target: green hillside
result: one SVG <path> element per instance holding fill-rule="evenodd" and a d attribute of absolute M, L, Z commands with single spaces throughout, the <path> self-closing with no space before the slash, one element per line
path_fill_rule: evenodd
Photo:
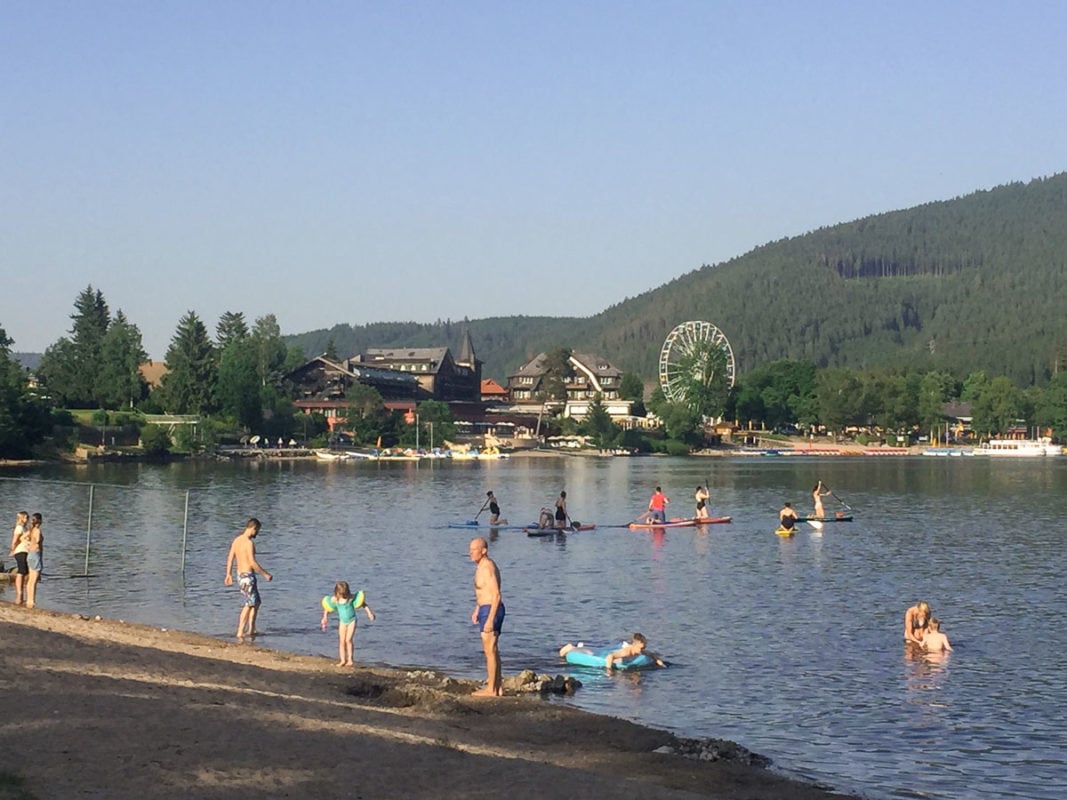
<path fill-rule="evenodd" d="M 659 288 L 620 303 L 589 319 L 512 317 L 430 324 L 392 323 L 363 326 L 340 325 L 287 338 L 309 353 L 322 352 L 331 336 L 341 356 L 371 346 L 457 346 L 467 324 L 486 375 L 500 380 L 533 353 L 558 345 L 601 353 L 621 368 L 652 379 L 664 337 L 674 325 L 689 319 L 710 320 L 727 335 L 737 357 L 739 374 L 777 358 L 808 359 L 820 366 L 863 368 L 891 366 L 949 370 L 961 376 L 977 369 L 1009 376 L 1020 385 L 1043 384 L 1054 369 L 1067 363 L 1067 173 L 844 223 L 766 245 L 727 262 L 692 271 Z"/>

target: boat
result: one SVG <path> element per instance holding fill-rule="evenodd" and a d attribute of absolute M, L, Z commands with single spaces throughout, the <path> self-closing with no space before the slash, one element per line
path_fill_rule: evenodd
<path fill-rule="evenodd" d="M 665 522 L 635 522 L 629 523 L 628 527 L 633 530 L 657 529 L 692 527 L 701 526 L 711 524 L 720 524 L 732 522 L 732 517 L 726 516 L 724 517 L 690 518 L 674 518 Z"/>
<path fill-rule="evenodd" d="M 993 439 L 981 444 L 973 449 L 973 455 L 987 455 L 993 457 L 1035 457 L 1058 456 L 1063 454 L 1063 446 L 1052 443 L 1051 437 L 1042 437 L 1037 439 Z"/>
<path fill-rule="evenodd" d="M 576 666 L 605 669 L 606 665 L 606 656 L 615 651 L 611 647 L 595 651 L 582 647 L 570 650 L 563 656 L 567 663 Z M 637 655 L 613 660 L 613 668 L 624 670 L 632 670 L 652 668 L 656 666 L 656 660 L 644 653 Z"/>
<path fill-rule="evenodd" d="M 830 517 L 824 516 L 820 517 L 814 516 L 796 516 L 796 522 L 814 522 L 825 523 L 848 522 L 852 522 L 854 518 L 852 514 L 846 514 L 840 512 Z"/>
<path fill-rule="evenodd" d="M 346 460 L 350 457 L 348 453 L 341 453 L 325 450 L 318 449 L 314 451 L 316 459 L 324 461 L 335 461 Z"/>

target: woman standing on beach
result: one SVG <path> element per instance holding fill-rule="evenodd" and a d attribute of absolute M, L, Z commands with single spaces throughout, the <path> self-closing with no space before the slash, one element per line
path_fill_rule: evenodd
<path fill-rule="evenodd" d="M 27 512 L 21 511 L 17 513 L 9 555 L 15 559 L 16 563 L 15 581 L 16 595 L 15 604 L 20 605 L 24 602 L 25 583 L 29 572 L 28 567 L 27 556 L 29 549 L 29 516 Z"/>
<path fill-rule="evenodd" d="M 41 531 L 42 515 L 34 512 L 30 521 L 30 528 L 27 535 L 28 548 L 27 555 L 28 576 L 26 587 L 26 608 L 35 608 L 36 587 L 43 569 L 43 536 Z"/>

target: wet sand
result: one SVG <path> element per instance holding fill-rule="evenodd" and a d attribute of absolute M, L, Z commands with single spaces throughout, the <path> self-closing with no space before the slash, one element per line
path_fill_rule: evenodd
<path fill-rule="evenodd" d="M 5 699 L 0 769 L 24 777 L 26 789 L 38 798 L 232 798 L 236 796 L 283 798 L 562 798 L 606 796 L 626 798 L 728 798 L 732 800 L 822 800 L 843 795 L 783 778 L 758 764 L 748 752 L 727 742 L 680 740 L 668 733 L 562 706 L 532 694 L 480 700 L 469 696 L 475 684 L 428 671 L 362 668 L 339 670 L 330 658 L 293 655 L 192 634 L 16 606 L 0 602 L 0 683 Z M 687 757 L 680 752 L 719 758 L 713 761 Z"/>

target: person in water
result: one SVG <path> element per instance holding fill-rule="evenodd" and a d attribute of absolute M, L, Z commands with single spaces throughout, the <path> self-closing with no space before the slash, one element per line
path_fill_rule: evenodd
<path fill-rule="evenodd" d="M 904 621 L 904 635 L 905 641 L 921 646 L 923 645 L 923 638 L 927 630 L 931 614 L 930 606 L 924 601 L 920 601 L 906 610 Z"/>
<path fill-rule="evenodd" d="M 707 502 L 710 498 L 710 492 L 707 486 L 698 486 L 695 492 L 696 510 L 695 517 L 698 519 L 705 519 L 709 517 L 707 506 Z"/>
<path fill-rule="evenodd" d="M 508 525 L 508 520 L 500 518 L 501 510 L 497 500 L 493 492 L 488 490 L 487 495 L 487 502 L 490 513 L 489 525 Z"/>
<path fill-rule="evenodd" d="M 931 617 L 928 623 L 927 629 L 922 639 L 922 644 L 925 651 L 931 653 L 936 653 L 951 652 L 952 648 L 946 635 L 940 631 L 940 622 L 937 618 Z"/>
<path fill-rule="evenodd" d="M 335 610 L 338 614 L 339 624 L 338 630 L 339 638 L 339 658 L 338 667 L 354 666 L 353 657 L 354 646 L 353 641 L 357 625 L 356 620 L 356 600 L 347 581 L 340 581 L 335 584 L 332 596 L 324 597 L 322 602 L 323 610 L 321 622 L 321 630 L 326 631 L 328 613 Z M 370 621 L 374 621 L 376 617 L 373 611 L 364 601 L 362 605 Z"/>
<path fill-rule="evenodd" d="M 825 515 L 824 508 L 822 502 L 822 497 L 830 494 L 831 490 L 823 486 L 820 479 L 813 489 L 812 494 L 814 510 L 813 517 L 817 519 L 822 519 Z"/>
<path fill-rule="evenodd" d="M 647 650 L 647 639 L 641 632 L 634 632 L 631 641 L 625 643 L 618 649 L 609 653 L 605 657 L 605 667 L 610 670 L 614 667 L 614 662 L 644 654 L 650 658 L 660 667 L 667 667 L 666 662 L 659 656 L 652 652 Z M 569 643 L 560 648 L 559 655 L 564 658 L 569 652 L 576 650 L 592 655 L 592 651 L 587 648 Z"/>
<path fill-rule="evenodd" d="M 780 527 L 786 530 L 791 530 L 795 527 L 797 519 L 797 515 L 790 502 L 785 502 L 783 508 L 779 511 Z"/>
<path fill-rule="evenodd" d="M 235 566 L 242 599 L 242 606 L 239 616 L 236 638 L 241 641 L 247 636 L 252 637 L 256 636 L 256 622 L 261 601 L 256 578 L 257 572 L 270 582 L 273 576 L 262 567 L 256 559 L 254 541 L 260 531 L 261 523 L 257 518 L 250 518 L 244 529 L 233 541 L 227 557 L 224 584 L 230 587 L 233 583 L 233 573 Z"/>

